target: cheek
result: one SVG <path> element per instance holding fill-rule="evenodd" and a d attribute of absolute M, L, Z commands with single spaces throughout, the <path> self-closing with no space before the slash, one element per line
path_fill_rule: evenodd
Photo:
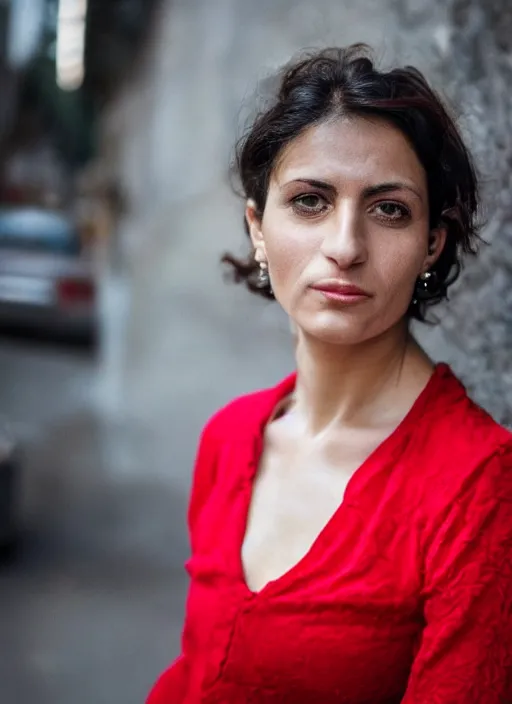
<path fill-rule="evenodd" d="M 319 251 L 320 246 L 311 231 L 307 232 L 299 226 L 295 226 L 283 217 L 279 227 L 279 222 L 273 222 L 272 227 L 264 230 L 264 237 L 266 245 L 266 251 L 273 283 L 277 292 L 282 288 L 288 290 L 292 289 L 299 279 L 306 268 Z"/>
<path fill-rule="evenodd" d="M 390 248 L 384 250 L 374 259 L 374 270 L 379 281 L 379 287 L 388 299 L 399 300 L 409 297 L 414 288 L 417 277 L 422 265 L 422 250 L 418 247 L 403 246 L 405 247 Z"/>

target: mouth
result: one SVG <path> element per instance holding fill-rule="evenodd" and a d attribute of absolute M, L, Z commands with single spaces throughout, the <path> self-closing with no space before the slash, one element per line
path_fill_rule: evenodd
<path fill-rule="evenodd" d="M 320 282 L 311 286 L 312 289 L 318 292 L 328 299 L 342 303 L 358 303 L 367 300 L 371 297 L 369 293 L 355 285 L 345 284 L 335 281 L 327 281 L 323 282 Z"/>

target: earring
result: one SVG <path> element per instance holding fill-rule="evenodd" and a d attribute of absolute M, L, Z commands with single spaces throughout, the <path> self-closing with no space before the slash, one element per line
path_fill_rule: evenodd
<path fill-rule="evenodd" d="M 431 296 L 432 290 L 435 288 L 437 280 L 437 276 L 435 272 L 429 271 L 422 273 L 416 283 L 415 289 L 415 293 L 412 304 L 417 305 L 419 301 L 428 300 Z"/>
<path fill-rule="evenodd" d="M 260 262 L 259 265 L 260 268 L 258 273 L 257 284 L 258 288 L 263 289 L 270 289 L 270 294 L 272 291 L 268 269 L 268 265 L 264 262 Z"/>
<path fill-rule="evenodd" d="M 416 285 L 414 289 L 414 298 L 411 300 L 416 307 L 419 301 L 427 301 L 430 297 L 430 291 L 436 278 L 436 274 L 430 271 L 425 271 L 420 276 L 416 282 Z"/>

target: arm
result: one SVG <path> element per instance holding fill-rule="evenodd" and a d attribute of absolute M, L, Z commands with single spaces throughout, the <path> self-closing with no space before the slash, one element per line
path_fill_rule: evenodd
<path fill-rule="evenodd" d="M 211 429 L 212 421 L 209 422 L 202 432 L 194 466 L 190 499 L 188 513 L 188 523 L 191 543 L 193 544 L 193 529 L 198 516 L 215 482 L 216 452 Z M 185 700 L 188 678 L 188 660 L 190 656 L 187 648 L 186 623 L 182 638 L 182 654 L 160 677 L 151 691 L 145 704 L 184 704 Z"/>
<path fill-rule="evenodd" d="M 402 704 L 512 704 L 512 442 L 497 452 L 478 473 L 477 479 L 465 488 L 464 493 L 450 508 L 426 555 L 424 601 L 425 626 L 417 655 L 413 663 L 407 691 Z"/>

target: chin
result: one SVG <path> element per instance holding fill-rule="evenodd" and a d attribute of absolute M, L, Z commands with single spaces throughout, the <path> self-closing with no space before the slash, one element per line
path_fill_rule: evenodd
<path fill-rule="evenodd" d="M 375 322 L 367 317 L 356 312 L 344 313 L 324 311 L 323 312 L 305 316 L 300 320 L 301 316 L 295 319 L 296 324 L 307 336 L 328 344 L 341 345 L 357 345 L 382 334 L 385 330 L 382 325 L 376 326 Z"/>

